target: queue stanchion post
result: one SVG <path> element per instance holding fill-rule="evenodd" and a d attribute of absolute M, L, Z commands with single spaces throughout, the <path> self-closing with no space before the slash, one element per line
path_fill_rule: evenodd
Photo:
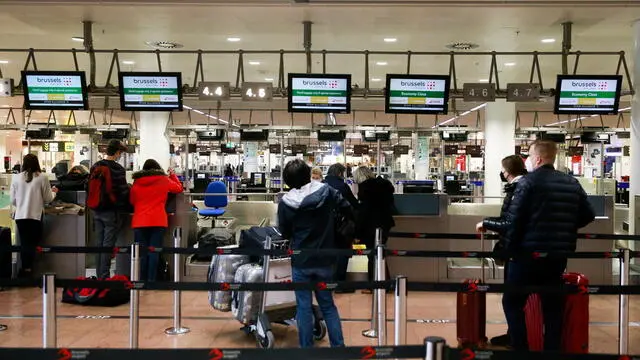
<path fill-rule="evenodd" d="M 378 338 L 378 319 L 377 315 L 378 303 L 378 298 L 375 291 L 372 291 L 372 298 L 371 305 L 372 303 L 371 312 L 371 318 L 370 329 L 362 331 L 362 336 L 369 338 Z M 378 229 L 376 229 L 375 245 L 376 247 L 374 251 L 377 251 L 377 246 L 382 244 L 381 235 L 380 237 L 378 233 Z M 374 262 L 374 269 L 373 273 L 374 277 L 374 280 L 378 281 L 378 273 L 377 268 L 378 264 L 377 259 Z M 374 258 L 378 254 L 374 253 Z"/>
<path fill-rule="evenodd" d="M 181 290 L 174 290 L 174 306 L 173 327 L 165 329 L 165 333 L 168 335 L 179 335 L 189 333 L 190 329 L 181 325 Z M 174 282 L 178 283 L 182 281 L 181 255 L 177 251 L 174 255 L 173 263 L 174 269 Z M 181 248 L 182 232 L 182 227 L 176 227 L 173 232 L 174 244 L 174 248 Z"/>
<path fill-rule="evenodd" d="M 394 345 L 397 346 L 406 345 L 407 319 L 407 277 L 402 275 L 396 278 L 395 294 L 394 339 Z"/>
<path fill-rule="evenodd" d="M 625 294 L 619 294 L 619 354 L 624 355 L 628 354 L 629 326 L 629 295 Z M 620 260 L 620 286 L 627 286 L 629 283 L 630 257 L 630 249 L 624 249 L 622 253 L 622 257 Z"/>
<path fill-rule="evenodd" d="M 129 326 L 129 331 L 130 335 L 129 344 L 129 349 L 137 349 L 139 341 L 139 293 L 135 286 L 130 289 L 130 303 Z M 131 248 L 131 281 L 135 282 L 140 280 L 140 244 L 133 244 Z"/>
<path fill-rule="evenodd" d="M 375 289 L 375 296 L 377 299 L 377 307 L 376 311 L 378 330 L 378 346 L 386 346 L 386 334 L 387 330 L 386 317 L 386 289 Z M 377 277 L 378 281 L 386 281 L 386 267 L 384 255 L 385 246 L 382 244 L 381 237 L 381 230 L 379 227 L 376 231 L 376 239 L 380 239 L 376 249 L 377 250 L 376 263 Z"/>
<path fill-rule="evenodd" d="M 446 339 L 439 337 L 435 337 L 428 337 L 424 340 L 425 346 L 425 360 L 445 360 L 445 355 Z"/>
<path fill-rule="evenodd" d="M 43 297 L 43 348 L 57 348 L 57 318 L 56 297 L 55 274 L 48 273 L 43 275 L 43 285 L 42 289 Z"/>

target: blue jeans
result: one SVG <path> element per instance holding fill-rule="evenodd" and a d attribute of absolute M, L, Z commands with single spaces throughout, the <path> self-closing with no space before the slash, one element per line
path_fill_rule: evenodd
<path fill-rule="evenodd" d="M 141 250 L 142 258 L 141 256 L 140 273 L 140 281 L 149 281 L 151 282 L 156 281 L 158 269 L 159 254 L 155 252 L 148 252 L 146 248 L 150 246 L 158 248 L 162 246 L 164 234 L 167 228 L 159 227 L 144 227 L 140 228 L 135 228 L 134 231 L 135 242 L 146 249 Z"/>
<path fill-rule="evenodd" d="M 301 348 L 309 348 L 314 346 L 314 338 L 313 334 L 314 324 L 312 291 L 307 290 L 295 291 L 297 307 L 296 319 L 298 328 L 299 342 Z M 326 323 L 331 347 L 340 347 L 344 346 L 344 341 L 340 317 L 337 309 L 334 303 L 331 291 L 315 291 L 315 296 Z M 334 273 L 333 268 L 329 267 L 313 268 L 300 268 L 292 267 L 292 278 L 293 282 L 310 282 L 321 281 L 332 282 Z"/>

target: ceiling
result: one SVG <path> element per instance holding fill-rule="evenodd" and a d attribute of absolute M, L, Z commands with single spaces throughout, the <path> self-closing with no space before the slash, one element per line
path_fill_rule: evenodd
<path fill-rule="evenodd" d="M 312 1 L 310 6 L 279 0 L 247 1 L 241 6 L 228 6 L 229 1 L 100 1 L 101 5 L 87 5 L 87 1 L 0 1 L 0 63 L 4 77 L 18 78 L 26 59 L 26 52 L 6 52 L 1 49 L 57 49 L 82 48 L 82 43 L 72 41 L 72 36 L 83 36 L 82 20 L 94 21 L 94 48 L 100 49 L 150 50 L 145 41 L 172 41 L 183 45 L 182 50 L 303 50 L 302 21 L 312 21 L 312 50 L 355 51 L 448 52 L 447 44 L 467 41 L 480 46 L 471 52 L 560 52 L 563 22 L 573 21 L 573 50 L 614 52 L 626 51 L 628 66 L 633 67 L 633 20 L 640 18 L 640 2 L 636 1 L 466 1 L 367 1 L 378 6 L 363 6 L 359 1 L 340 1 L 344 6 L 336 6 L 336 1 Z M 497 61 L 501 89 L 509 82 L 529 82 L 532 55 L 499 55 Z M 455 56 L 458 87 L 467 82 L 478 82 L 489 78 L 491 55 Z M 245 54 L 245 81 L 278 80 L 279 54 Z M 371 88 L 382 88 L 386 73 L 406 73 L 407 55 L 376 54 L 369 57 Z M 208 54 L 203 57 L 205 81 L 236 81 L 238 56 L 231 54 L 219 55 Z M 364 87 L 365 75 L 364 55 L 327 55 L 327 72 L 353 74 L 353 83 Z M 182 71 L 184 83 L 193 84 L 197 57 L 193 54 L 162 54 L 163 71 Z M 449 56 L 445 55 L 412 56 L 411 73 L 436 74 L 449 73 Z M 618 56 L 581 56 L 578 73 L 610 74 L 616 71 Z M 70 53 L 36 53 L 35 57 L 39 70 L 73 70 L 73 59 Z M 155 54 L 120 54 L 122 71 L 156 71 L 157 66 Z M 540 63 L 544 88 L 554 87 L 556 73 L 561 72 L 561 58 L 557 55 L 540 55 Z M 105 85 L 112 54 L 96 54 L 97 85 Z M 304 55 L 285 55 L 284 73 L 307 71 Z M 519 104 L 519 108 L 550 110 L 549 101 L 536 104 Z M 80 69 L 89 71 L 88 55 L 81 53 L 77 57 Z M 322 56 L 316 53 L 313 57 L 313 71 L 322 72 Z M 376 108 L 378 103 L 363 102 L 353 108 Z M 466 104 L 456 101 L 457 109 L 468 109 L 478 104 Z M 235 101 L 222 106 L 239 108 L 248 106 Z M 15 101 L 0 98 L 0 105 L 16 105 Z M 192 105 L 206 108 L 210 105 L 196 102 Z M 241 38 L 239 42 L 228 42 L 229 37 Z M 549 38 L 557 40 L 551 44 L 540 41 Z M 391 3 L 409 4 L 414 6 L 390 6 Z M 385 38 L 396 38 L 396 42 L 385 42 Z M 445 3 L 460 6 L 441 6 Z M 569 61 L 572 70 L 574 57 Z M 117 83 L 114 75 L 110 83 Z M 272 106 L 283 108 L 278 102 Z"/>

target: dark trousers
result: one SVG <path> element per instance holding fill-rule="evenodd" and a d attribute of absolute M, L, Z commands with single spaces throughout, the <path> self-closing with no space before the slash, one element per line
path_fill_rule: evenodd
<path fill-rule="evenodd" d="M 135 228 L 134 231 L 135 242 L 145 248 L 140 252 L 147 255 L 141 257 L 140 272 L 140 281 L 156 281 L 158 270 L 159 254 L 155 252 L 149 252 L 147 247 L 155 247 L 157 248 L 162 247 L 164 234 L 167 228 L 159 227 L 144 227 L 140 228 Z"/>
<path fill-rule="evenodd" d="M 123 217 L 114 211 L 93 211 L 94 237 L 96 242 L 96 246 L 101 247 L 115 247 L 120 232 L 123 224 Z M 112 260 L 114 254 L 104 253 L 96 255 L 96 277 L 103 279 L 110 277 L 111 260 Z"/>
<path fill-rule="evenodd" d="M 536 260 L 526 260 L 510 261 L 507 268 L 505 283 L 509 285 L 522 286 L 557 286 L 563 283 L 562 276 L 567 264 L 567 259 L 540 259 Z M 516 350 L 528 350 L 527 332 L 524 309 L 529 293 L 504 293 L 502 301 L 503 307 L 508 325 L 508 331 L 512 347 Z M 560 351 L 564 302 L 562 294 L 541 294 L 543 317 L 545 327 L 544 336 L 544 351 Z"/>
<path fill-rule="evenodd" d="M 36 246 L 41 243 L 43 235 L 43 226 L 41 220 L 25 219 L 15 220 L 22 248 L 21 255 L 22 269 L 28 271 L 32 271 L 36 252 Z"/>
<path fill-rule="evenodd" d="M 338 256 L 336 259 L 335 271 L 334 276 L 335 281 L 346 281 L 347 277 L 348 264 L 350 256 Z"/>

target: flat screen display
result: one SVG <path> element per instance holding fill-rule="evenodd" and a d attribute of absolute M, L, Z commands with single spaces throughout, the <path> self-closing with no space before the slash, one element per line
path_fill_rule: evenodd
<path fill-rule="evenodd" d="M 619 106 L 619 101 L 622 79 L 621 75 L 606 76 L 596 75 L 591 76 L 579 75 L 558 75 L 556 88 L 555 105 L 554 112 L 557 114 L 617 114 Z"/>
<path fill-rule="evenodd" d="M 349 113 L 351 108 L 350 95 L 351 97 L 351 75 L 308 74 L 289 74 L 288 79 L 288 108 L 289 112 L 325 113 Z"/>
<path fill-rule="evenodd" d="M 448 105 L 450 82 L 450 77 L 447 75 L 396 75 L 388 74 L 386 81 L 385 112 L 390 113 L 431 114 L 446 114 L 448 111 Z"/>
<path fill-rule="evenodd" d="M 121 110 L 126 111 L 182 111 L 182 85 L 180 73 L 130 73 L 119 73 L 119 88 L 120 94 Z"/>
<path fill-rule="evenodd" d="M 39 71 L 24 71 L 22 74 L 23 80 L 25 108 L 29 110 L 83 110 L 88 109 L 88 97 L 85 76 L 85 72 Z"/>

